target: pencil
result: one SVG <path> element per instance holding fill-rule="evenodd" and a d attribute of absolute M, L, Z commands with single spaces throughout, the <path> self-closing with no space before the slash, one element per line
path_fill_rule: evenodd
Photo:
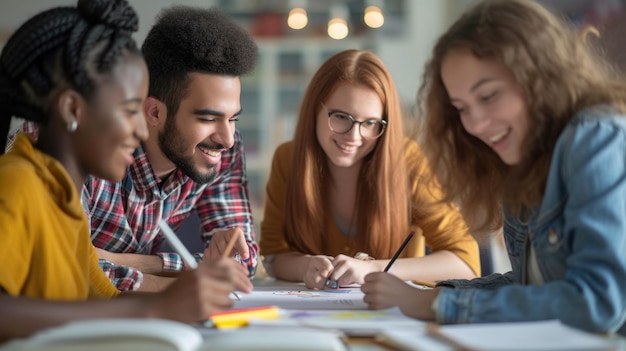
<path fill-rule="evenodd" d="M 384 270 L 384 272 L 388 272 L 388 271 L 399 256 L 405 248 L 410 240 L 411 240 L 415 233 L 414 231 L 411 231 L 406 238 L 399 248 L 395 253 L 387 265 Z"/>
<path fill-rule="evenodd" d="M 228 258 L 229 254 L 232 250 L 237 239 L 237 235 L 233 235 L 230 239 L 225 249 L 222 254 L 222 258 Z"/>
<path fill-rule="evenodd" d="M 184 262 L 189 268 L 194 269 L 198 267 L 196 260 L 194 258 L 177 236 L 167 224 L 163 218 L 158 224 L 161 229 L 162 233 L 175 251 L 179 254 Z"/>
<path fill-rule="evenodd" d="M 237 235 L 232 235 L 231 238 L 222 254 L 222 257 L 223 259 L 228 258 L 229 254 L 232 250 L 237 239 Z M 237 293 L 233 291 L 232 293 L 238 301 L 240 298 Z"/>

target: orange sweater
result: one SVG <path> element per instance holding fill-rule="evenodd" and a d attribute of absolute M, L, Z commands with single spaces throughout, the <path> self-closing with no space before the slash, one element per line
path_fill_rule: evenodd
<path fill-rule="evenodd" d="M 12 151 L 0 157 L 0 268 L 0 285 L 9 295 L 35 298 L 65 300 L 83 300 L 89 298 L 115 297 L 119 293 L 99 267 L 97 254 L 91 243 L 88 222 L 81 205 L 80 198 L 71 179 L 63 167 L 58 161 L 35 149 L 26 135 L 19 133 Z"/>
<path fill-rule="evenodd" d="M 420 257 L 425 255 L 425 245 L 429 246 L 431 252 L 446 250 L 452 252 L 465 262 L 477 276 L 480 276 L 480 261 L 478 245 L 469 232 L 467 227 L 460 214 L 455 208 L 442 204 L 435 204 L 441 193 L 433 189 L 427 189 L 419 181 L 427 176 L 429 171 L 426 158 L 414 141 L 408 139 L 405 143 L 405 156 L 412 186 L 412 201 L 416 204 L 432 203 L 429 215 L 412 213 L 411 226 L 416 230 L 417 240 L 412 240 L 404 251 L 402 257 Z M 263 222 L 261 223 L 260 240 L 260 253 L 265 256 L 296 251 L 287 244 L 285 231 L 285 209 L 286 185 L 291 174 L 294 144 L 290 141 L 279 146 L 274 155 L 271 171 L 267 186 L 267 195 Z M 327 238 L 325 252 L 317 253 L 333 256 L 340 254 L 355 256 L 354 238 L 343 236 L 329 213 L 326 219 L 326 232 Z M 375 257 L 379 259 L 387 259 L 391 257 Z"/>

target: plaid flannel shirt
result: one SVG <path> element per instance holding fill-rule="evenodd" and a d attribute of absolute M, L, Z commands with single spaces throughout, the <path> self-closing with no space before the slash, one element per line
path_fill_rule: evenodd
<path fill-rule="evenodd" d="M 158 255 L 163 259 L 165 271 L 180 271 L 183 267 L 183 261 L 177 253 L 159 252 L 164 242 L 164 238 L 160 233 L 158 222 L 163 218 L 175 231 L 195 209 L 201 222 L 203 241 L 207 247 L 215 231 L 226 228 L 239 227 L 243 230 L 249 247 L 250 258 L 241 262 L 248 268 L 250 276 L 255 274 L 258 262 L 258 249 L 248 195 L 244 153 L 240 133 L 235 132 L 235 146 L 222 154 L 222 160 L 218 166 L 216 178 L 210 184 L 198 184 L 177 170 L 165 180 L 163 185 L 153 172 L 146 154 L 140 146 L 134 153 L 135 161 L 128 169 L 126 176 L 121 182 L 113 183 L 100 179 L 90 177 L 84 185 L 82 195 L 83 205 L 90 221 L 92 242 L 97 247 L 116 253 L 134 253 L 150 255 Z M 133 290 L 139 288 L 143 275 L 133 267 L 117 266 L 111 262 L 101 259 L 101 267 L 120 290 Z M 201 260 L 204 253 L 193 253 L 196 259 Z"/>
<path fill-rule="evenodd" d="M 238 227 L 242 229 L 248 243 L 250 258 L 241 262 L 248 268 L 250 277 L 255 274 L 258 263 L 258 248 L 248 196 L 245 157 L 241 138 L 238 130 L 235 134 L 235 146 L 222 154 L 222 160 L 217 169 L 217 176 L 211 184 L 199 185 L 177 170 L 167 178 L 164 185 L 154 174 L 144 151 L 140 146 L 134 153 L 135 161 L 128 169 L 125 177 L 121 182 L 113 183 L 90 176 L 83 187 L 82 198 L 84 210 L 90 221 L 92 243 L 97 247 L 117 253 L 157 254 L 164 260 L 164 270 L 174 271 L 183 269 L 183 261 L 177 253 L 159 252 L 165 240 L 161 234 L 157 224 L 163 217 L 175 231 L 196 209 L 202 226 L 202 239 L 207 247 L 214 232 L 219 229 Z M 131 267 L 118 265 L 100 258 L 100 266 L 120 291 L 135 290 L 140 286 L 143 276 L 141 272 Z M 6 151 L 10 149 L 19 130 L 37 138 L 37 124 L 27 121 L 8 136 Z M 197 261 L 202 259 L 203 253 L 193 253 Z"/>

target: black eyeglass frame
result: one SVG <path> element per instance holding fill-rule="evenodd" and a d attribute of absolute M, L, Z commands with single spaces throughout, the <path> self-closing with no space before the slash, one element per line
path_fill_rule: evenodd
<path fill-rule="evenodd" d="M 373 118 L 363 121 L 356 121 L 354 117 L 351 115 L 342 111 L 334 110 L 330 110 L 321 102 L 321 106 L 325 109 L 328 116 L 328 126 L 331 131 L 338 134 L 347 134 L 353 129 L 355 124 L 359 124 L 359 134 L 362 138 L 370 140 L 376 139 L 383 135 L 386 129 L 387 121 L 383 119 L 379 120 Z M 340 132 L 333 129 L 331 125 L 331 118 L 334 113 L 340 113 L 344 115 L 349 118 L 352 123 L 350 127 L 346 131 Z M 362 135 L 361 128 L 361 124 L 372 121 L 373 120 L 382 124 L 382 129 L 378 135 L 374 137 L 367 137 Z"/>

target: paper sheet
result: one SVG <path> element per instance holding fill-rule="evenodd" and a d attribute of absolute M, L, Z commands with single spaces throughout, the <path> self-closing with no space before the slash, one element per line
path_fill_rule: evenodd
<path fill-rule="evenodd" d="M 318 329 L 328 329 L 340 331 L 349 336 L 368 336 L 373 337 L 386 330 L 395 330 L 399 329 L 408 330 L 424 329 L 425 323 L 405 316 L 401 312 L 398 308 L 383 310 L 335 310 L 331 311 L 315 310 L 284 310 L 280 318 L 275 320 L 252 320 L 249 325 L 260 326 L 289 326 L 312 327 Z"/>
<path fill-rule="evenodd" d="M 256 288 L 252 293 L 248 294 L 238 293 L 240 300 L 234 301 L 234 308 L 251 307 L 269 305 L 275 305 L 283 309 L 330 310 L 335 310 L 339 309 L 344 310 L 363 310 L 367 309 L 367 305 L 363 301 L 364 294 L 357 288 L 344 288 L 329 290 L 309 290 L 303 287 L 299 290 L 297 286 L 290 286 L 292 287 L 273 289 L 260 289 Z"/>
<path fill-rule="evenodd" d="M 544 351 L 605 350 L 614 350 L 616 345 L 615 341 L 566 326 L 556 319 L 547 321 L 474 324 L 450 325 L 438 326 L 438 332 L 446 338 L 469 349 L 487 351 L 493 350 L 504 351 L 531 351 L 540 350 Z M 384 332 L 377 338 L 381 341 L 410 350 L 451 350 L 452 346 L 422 331 L 406 331 L 395 330 Z"/>

